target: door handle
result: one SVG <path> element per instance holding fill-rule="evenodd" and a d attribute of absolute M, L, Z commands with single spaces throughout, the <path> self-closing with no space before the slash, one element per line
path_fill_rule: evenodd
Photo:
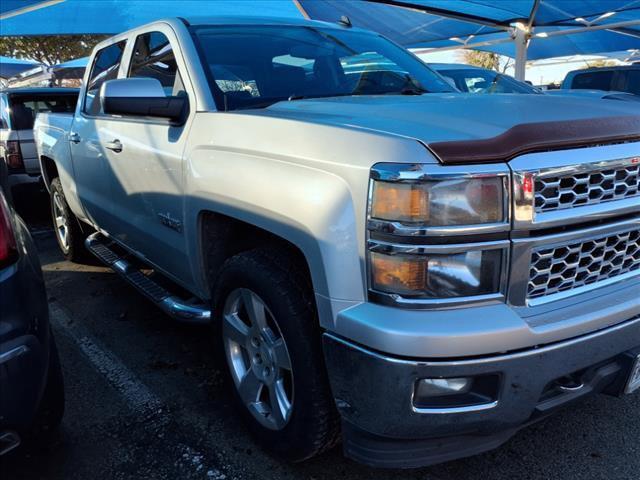
<path fill-rule="evenodd" d="M 81 139 L 78 133 L 72 132 L 71 132 L 69 136 L 69 141 L 73 143 L 80 143 Z"/>
<path fill-rule="evenodd" d="M 104 144 L 105 148 L 109 149 L 117 153 L 119 153 L 123 150 L 123 146 L 121 142 L 117 139 L 114 140 L 110 142 L 107 142 Z"/>

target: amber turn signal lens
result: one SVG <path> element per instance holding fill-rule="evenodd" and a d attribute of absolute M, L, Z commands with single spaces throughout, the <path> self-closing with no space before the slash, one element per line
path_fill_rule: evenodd
<path fill-rule="evenodd" d="M 418 184 L 408 184 L 384 182 L 374 182 L 371 214 L 373 218 L 410 223 L 423 223 L 429 221 L 429 200 L 427 190 Z"/>
<path fill-rule="evenodd" d="M 390 255 L 380 254 L 373 252 L 371 254 L 371 266 L 372 286 L 375 290 L 407 296 L 421 295 L 427 287 L 427 258 L 418 256 Z"/>

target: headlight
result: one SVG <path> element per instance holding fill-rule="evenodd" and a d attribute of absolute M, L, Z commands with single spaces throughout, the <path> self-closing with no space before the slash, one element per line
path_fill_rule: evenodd
<path fill-rule="evenodd" d="M 506 214 L 504 184 L 502 177 L 489 177 L 485 178 L 462 178 L 404 183 L 398 183 L 383 181 L 373 181 L 372 193 L 371 218 L 398 222 L 406 224 L 417 224 L 436 227 L 491 224 L 504 222 Z"/>
<path fill-rule="evenodd" d="M 459 297 L 468 297 L 481 296 L 499 293 L 504 257 L 504 249 L 475 250 L 453 253 L 403 253 L 399 251 L 376 252 L 375 248 L 370 252 L 371 272 L 371 288 L 378 292 L 399 295 L 405 298 L 428 299 L 451 299 Z M 378 246 L 378 250 L 384 250 L 391 247 Z M 501 244 L 489 248 L 506 246 Z"/>
<path fill-rule="evenodd" d="M 382 164 L 374 167 L 371 191 L 370 220 L 392 222 L 408 226 L 441 227 L 451 228 L 469 226 L 496 225 L 500 224 L 506 227 L 508 222 L 508 205 L 507 201 L 508 173 L 504 168 L 494 168 L 495 172 L 471 174 L 458 167 L 448 167 L 436 166 L 429 171 L 418 170 L 420 166 L 389 164 Z"/>
<path fill-rule="evenodd" d="M 370 232 L 369 249 L 369 287 L 373 293 L 385 295 L 403 304 L 452 301 L 501 296 L 509 244 L 505 236 L 510 227 L 509 208 L 509 169 L 504 165 L 473 167 L 462 166 L 378 164 L 372 169 L 368 226 Z M 450 245 L 443 242 L 443 236 L 456 236 L 456 244 Z M 484 238 L 477 235 L 502 234 L 502 238 L 498 237 Z"/>

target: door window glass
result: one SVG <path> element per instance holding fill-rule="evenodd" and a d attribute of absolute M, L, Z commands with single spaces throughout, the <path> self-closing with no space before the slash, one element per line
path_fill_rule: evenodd
<path fill-rule="evenodd" d="M 626 78 L 626 87 L 625 91 L 633 94 L 640 95 L 640 70 L 630 70 L 625 72 L 620 72 L 625 74 Z"/>
<path fill-rule="evenodd" d="M 158 80 L 161 84 L 167 96 L 176 96 L 184 93 L 184 87 L 178 70 L 174 52 L 167 37 L 163 33 L 157 32 L 150 32 L 137 37 L 135 45 L 129 73 L 130 78 L 140 77 L 153 78 Z"/>
<path fill-rule="evenodd" d="M 66 95 L 47 96 L 41 95 L 36 96 L 22 95 L 15 95 L 11 97 L 11 112 L 13 128 L 17 130 L 29 130 L 33 128 L 35 118 L 38 113 L 74 113 L 77 99 L 77 95 L 68 94 Z"/>
<path fill-rule="evenodd" d="M 108 80 L 116 79 L 122 58 L 122 55 L 127 41 L 123 41 L 104 48 L 97 53 L 94 60 L 86 91 L 86 95 L 84 107 L 84 111 L 92 115 L 97 115 L 102 114 L 99 98 L 99 90 L 103 83 Z"/>
<path fill-rule="evenodd" d="M 581 73 L 575 76 L 572 84 L 572 88 L 577 89 L 592 89 L 597 90 L 610 91 L 614 73 L 613 71 L 609 70 L 610 71 L 590 72 Z"/>

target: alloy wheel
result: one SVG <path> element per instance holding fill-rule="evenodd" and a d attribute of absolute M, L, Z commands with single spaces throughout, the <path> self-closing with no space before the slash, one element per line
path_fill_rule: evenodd
<path fill-rule="evenodd" d="M 223 336 L 225 352 L 235 386 L 244 404 L 258 422 L 265 427 L 272 430 L 282 430 L 287 424 L 292 414 L 294 388 L 291 361 L 286 344 L 276 320 L 263 300 L 254 292 L 244 287 L 231 291 L 225 303 L 223 313 Z"/>
<path fill-rule="evenodd" d="M 64 205 L 64 200 L 57 191 L 53 193 L 53 218 L 56 235 L 62 248 L 66 253 L 69 249 L 69 222 Z"/>

